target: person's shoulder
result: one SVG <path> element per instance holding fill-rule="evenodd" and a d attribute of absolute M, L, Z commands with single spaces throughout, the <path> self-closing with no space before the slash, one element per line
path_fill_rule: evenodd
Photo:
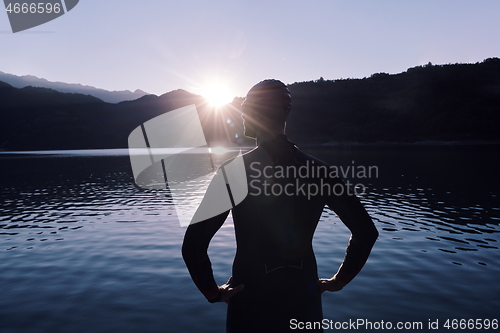
<path fill-rule="evenodd" d="M 297 163 L 305 164 L 323 166 L 329 167 L 330 165 L 324 161 L 312 155 L 308 154 L 304 152 L 299 149 L 298 148 L 295 154 Z"/>
<path fill-rule="evenodd" d="M 249 151 L 242 154 L 243 159 L 246 165 L 249 165 L 254 162 L 257 162 L 265 164 L 266 163 L 271 163 L 272 160 L 270 156 L 262 149 L 258 147 L 255 147 L 255 148 Z"/>
<path fill-rule="evenodd" d="M 227 159 L 223 162 L 221 163 L 219 168 L 227 166 L 229 164 L 230 164 L 236 160 L 242 160 L 247 153 L 242 154 L 241 151 L 236 155 L 232 156 L 232 157 Z"/>
<path fill-rule="evenodd" d="M 258 147 L 255 147 L 243 153 L 242 156 L 244 156 L 246 158 L 250 158 L 256 155 L 257 153 L 258 155 Z"/>

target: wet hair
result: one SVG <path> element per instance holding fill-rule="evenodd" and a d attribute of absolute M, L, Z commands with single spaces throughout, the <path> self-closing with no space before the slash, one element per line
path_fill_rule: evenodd
<path fill-rule="evenodd" d="M 286 85 L 281 81 L 273 79 L 267 79 L 258 83 L 251 88 L 242 104 L 242 106 L 248 107 L 252 111 L 261 115 L 273 121 L 284 122 L 286 119 L 291 109 L 291 95 Z"/>

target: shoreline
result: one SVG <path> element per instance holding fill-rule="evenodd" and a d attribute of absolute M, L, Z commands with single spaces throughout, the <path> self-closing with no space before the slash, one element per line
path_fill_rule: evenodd
<path fill-rule="evenodd" d="M 500 140 L 494 141 L 450 141 L 428 140 L 421 140 L 423 141 L 409 142 L 396 142 L 388 141 L 366 142 L 351 141 L 345 142 L 332 142 L 317 144 L 303 144 L 299 146 L 303 147 L 324 147 L 347 146 L 487 146 L 500 145 Z"/>
<path fill-rule="evenodd" d="M 412 142 L 394 142 L 388 141 L 366 142 L 351 141 L 347 142 L 310 143 L 298 144 L 299 147 L 325 147 L 348 146 L 489 146 L 500 145 L 500 141 L 449 141 L 427 140 Z M 86 149 L 62 149 L 24 150 L 12 150 L 0 149 L 0 154 L 51 154 L 49 153 L 56 154 L 62 152 L 90 152 L 88 153 L 107 151 L 128 151 L 130 148 L 88 148 Z M 255 147 L 241 146 L 241 149 L 252 149 Z"/>

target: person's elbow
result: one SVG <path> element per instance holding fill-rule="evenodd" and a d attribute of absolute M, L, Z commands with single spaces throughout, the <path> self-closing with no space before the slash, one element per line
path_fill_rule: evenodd
<path fill-rule="evenodd" d="M 371 223 L 364 224 L 366 225 L 362 228 L 357 230 L 359 231 L 355 233 L 353 233 L 353 238 L 371 248 L 373 246 L 377 239 L 379 235 L 379 233 L 372 221 L 369 222 Z"/>
<path fill-rule="evenodd" d="M 371 237 L 372 237 L 373 242 L 374 244 L 377 239 L 378 239 L 379 233 L 375 226 L 374 225 L 373 229 Z"/>
<path fill-rule="evenodd" d="M 193 257 L 193 247 L 187 239 L 184 239 L 182 246 L 181 253 L 184 261 L 187 262 Z"/>
<path fill-rule="evenodd" d="M 379 235 L 379 233 L 372 221 L 370 228 L 367 228 L 365 236 L 365 241 L 369 243 L 372 247 L 376 241 Z"/>

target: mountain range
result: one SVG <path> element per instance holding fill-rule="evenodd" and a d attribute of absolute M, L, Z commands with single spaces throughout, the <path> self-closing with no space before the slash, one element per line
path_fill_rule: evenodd
<path fill-rule="evenodd" d="M 299 145 L 307 144 L 360 143 L 413 143 L 426 141 L 439 142 L 500 142 L 500 58 L 490 58 L 479 63 L 417 66 L 398 74 L 377 73 L 362 79 L 318 80 L 292 83 L 288 87 L 292 94 L 292 110 L 287 121 L 287 133 L 290 139 Z M 186 105 L 196 104 L 207 141 L 232 141 L 241 145 L 254 143 L 244 137 L 240 115 L 242 98 L 234 98 L 233 102 L 216 111 L 202 97 L 180 89 L 159 96 L 145 95 L 137 99 L 113 104 L 87 94 L 65 93 L 47 88 L 31 87 L 17 88 L 5 82 L 0 82 L 0 150 L 94 149 L 101 148 L 127 148 L 127 138 L 131 131 L 144 122 L 164 113 Z"/>
<path fill-rule="evenodd" d="M 0 81 L 7 83 L 16 88 L 23 88 L 29 86 L 47 88 L 53 89 L 60 92 L 77 93 L 94 96 L 108 103 L 117 103 L 122 101 L 133 100 L 140 98 L 148 93 L 138 89 L 133 92 L 128 90 L 122 91 L 109 91 L 86 85 L 76 84 L 71 84 L 60 82 L 53 82 L 45 79 L 30 75 L 18 76 L 0 71 Z"/>

